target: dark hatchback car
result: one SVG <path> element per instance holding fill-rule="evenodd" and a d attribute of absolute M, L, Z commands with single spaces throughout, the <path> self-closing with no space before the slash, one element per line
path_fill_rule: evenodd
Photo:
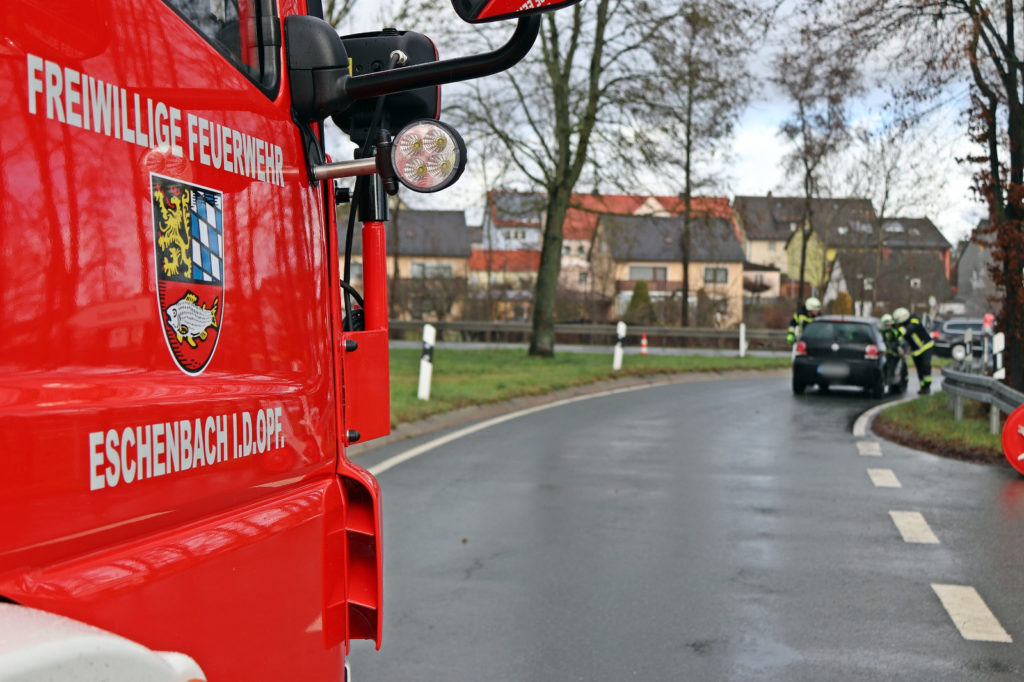
<path fill-rule="evenodd" d="M 968 329 L 971 330 L 973 340 L 972 345 L 976 354 L 981 352 L 983 341 L 984 318 L 951 318 L 941 322 L 933 332 L 933 337 L 935 341 L 935 350 L 936 354 L 947 357 L 951 356 L 951 349 L 955 345 L 964 343 L 965 335 Z"/>
<path fill-rule="evenodd" d="M 882 398 L 887 389 L 892 393 L 903 393 L 907 386 L 907 369 L 905 361 L 898 355 L 887 355 L 884 338 L 875 319 L 843 316 L 819 317 L 805 327 L 801 339 L 797 344 L 793 367 L 792 387 L 795 394 L 801 394 L 809 386 L 816 385 L 823 391 L 834 385 L 850 385 L 863 387 L 873 398 Z"/>

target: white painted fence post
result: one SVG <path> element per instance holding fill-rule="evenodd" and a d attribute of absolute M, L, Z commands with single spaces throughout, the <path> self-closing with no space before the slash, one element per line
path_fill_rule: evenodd
<path fill-rule="evenodd" d="M 616 327 L 617 341 L 614 349 L 613 358 L 613 371 L 617 371 L 621 369 L 623 360 L 623 345 L 626 337 L 627 329 L 627 325 L 623 322 L 618 322 Z"/>
<path fill-rule="evenodd" d="M 433 352 L 436 341 L 436 328 L 430 324 L 425 324 L 423 328 L 423 353 L 421 357 L 417 398 L 429 402 L 432 376 L 432 368 Z"/>
<path fill-rule="evenodd" d="M 739 357 L 744 359 L 748 348 L 748 344 L 746 338 L 746 324 L 741 322 L 739 326 Z"/>
<path fill-rule="evenodd" d="M 1005 335 L 1002 331 L 992 336 L 993 368 L 994 366 L 993 378 L 999 380 L 1004 380 L 1006 376 L 1006 371 L 1004 365 Z"/>

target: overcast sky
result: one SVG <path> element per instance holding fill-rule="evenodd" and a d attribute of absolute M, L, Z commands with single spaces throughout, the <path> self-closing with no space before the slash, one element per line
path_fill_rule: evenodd
<path fill-rule="evenodd" d="M 729 164 L 721 169 L 725 180 L 716 193 L 733 197 L 737 195 L 763 195 L 770 191 L 778 196 L 799 194 L 799 184 L 788 180 L 782 165 L 787 146 L 778 133 L 780 124 L 788 114 L 787 104 L 766 84 L 759 96 L 750 106 L 740 121 L 732 145 Z M 944 176 L 944 188 L 938 202 L 943 207 L 930 210 L 929 216 L 952 243 L 967 236 L 985 212 L 985 207 L 970 194 L 970 169 L 956 163 L 955 158 L 965 156 L 970 150 L 958 112 L 959 102 L 955 101 L 935 113 L 940 129 L 922 146 L 921 153 L 931 155 L 937 168 Z M 464 209 L 471 224 L 481 220 L 484 188 L 471 167 L 455 186 L 435 195 L 402 195 L 405 200 L 417 207 Z M 377 12 L 353 14 L 342 30 L 346 33 L 378 30 L 386 13 L 385 4 L 372 3 Z M 350 144 L 336 131 L 327 138 L 329 149 L 336 158 L 351 157 Z M 853 114 L 854 121 L 876 115 L 866 101 L 856 104 Z M 663 187 L 655 189 L 658 193 L 674 194 L 679 191 L 667 179 Z M 457 54 L 457 50 L 438 43 L 441 59 Z M 457 22 L 454 11 L 444 1 L 438 11 L 450 11 Z M 762 66 L 771 60 L 767 55 L 757 60 Z M 366 0 L 361 0 L 358 6 L 369 6 Z M 415 30 L 411 25 L 397 28 Z M 474 151 L 471 147 L 468 151 L 472 160 Z"/>

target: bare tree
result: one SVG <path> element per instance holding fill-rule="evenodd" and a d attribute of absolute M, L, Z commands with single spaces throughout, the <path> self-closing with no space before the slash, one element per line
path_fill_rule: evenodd
<path fill-rule="evenodd" d="M 1003 295 L 1003 305 L 998 318 L 999 327 L 1007 334 L 1006 366 L 1009 384 L 1024 389 L 1024 282 L 1021 275 L 1024 264 L 1024 55 L 1021 51 L 1024 40 L 1020 3 L 1009 0 L 1000 2 L 977 0 L 832 0 L 824 2 L 808 0 L 808 5 L 821 6 L 835 19 L 821 26 L 822 31 L 845 36 L 851 45 L 883 55 L 904 102 L 913 105 L 948 95 L 952 84 L 967 83 L 971 90 L 971 123 L 969 133 L 983 151 L 968 160 L 977 164 L 976 187 L 988 204 L 995 245 L 993 279 Z"/>
<path fill-rule="evenodd" d="M 554 317 L 565 217 L 573 193 L 580 182 L 595 188 L 635 189 L 643 185 L 643 179 L 680 165 L 677 141 L 683 139 L 680 115 L 667 116 L 664 96 L 669 83 L 680 83 L 679 47 L 672 43 L 684 34 L 688 5 L 617 0 L 589 0 L 570 9 L 543 16 L 539 44 L 520 65 L 501 76 L 474 82 L 470 87 L 446 93 L 447 110 L 464 128 L 485 132 L 505 145 L 512 166 L 528 189 L 545 192 L 545 227 L 534 304 L 530 354 L 546 356 L 554 354 Z M 460 45 L 497 44 L 507 30 L 491 27 L 460 36 Z M 408 0 L 405 14 L 418 20 L 437 14 L 433 1 Z M 450 34 L 452 25 L 438 27 Z"/>
<path fill-rule="evenodd" d="M 678 24 L 680 33 L 658 33 L 651 42 L 651 53 L 676 66 L 668 71 L 655 96 L 642 102 L 651 117 L 664 117 L 677 121 L 681 135 L 679 163 L 683 178 L 683 186 L 679 194 L 683 201 L 684 226 L 681 241 L 683 282 L 682 289 L 681 326 L 689 326 L 689 311 L 692 198 L 694 191 L 712 184 L 714 179 L 701 164 L 721 151 L 723 139 L 731 136 L 736 122 L 754 92 L 749 63 L 757 28 L 766 16 L 741 2 L 690 2 Z"/>
<path fill-rule="evenodd" d="M 773 62 L 773 82 L 778 85 L 793 106 L 792 115 L 781 124 L 780 132 L 794 146 L 786 159 L 788 170 L 800 175 L 804 201 L 804 208 L 800 228 L 801 237 L 799 279 L 796 297 L 799 301 L 804 295 L 808 241 L 814 229 L 813 202 L 821 195 L 822 175 L 826 161 L 849 142 L 847 103 L 861 88 L 860 74 L 847 54 L 831 43 L 815 35 L 809 26 L 798 30 L 798 39 L 793 45 L 783 48 Z"/>
<path fill-rule="evenodd" d="M 323 5 L 324 19 L 333 26 L 338 27 L 350 12 L 355 4 L 356 0 L 324 0 Z"/>
<path fill-rule="evenodd" d="M 873 253 L 871 303 L 873 309 L 877 306 L 883 254 L 886 238 L 885 225 L 891 218 L 911 214 L 925 215 L 942 211 L 948 204 L 943 163 L 935 157 L 936 122 L 918 116 L 907 118 L 881 117 L 881 122 L 873 127 L 861 123 L 853 133 L 853 143 L 826 175 L 829 195 L 868 198 L 875 209 L 870 231 L 856 247 Z"/>

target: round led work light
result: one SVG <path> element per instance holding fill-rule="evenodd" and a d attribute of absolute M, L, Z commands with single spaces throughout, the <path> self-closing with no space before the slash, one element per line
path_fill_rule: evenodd
<path fill-rule="evenodd" d="M 412 190 L 425 193 L 436 192 L 452 185 L 461 176 L 466 164 L 466 146 L 460 135 L 448 125 L 432 119 L 422 119 L 411 123 L 401 130 L 394 139 L 391 153 L 393 168 L 400 182 Z"/>

